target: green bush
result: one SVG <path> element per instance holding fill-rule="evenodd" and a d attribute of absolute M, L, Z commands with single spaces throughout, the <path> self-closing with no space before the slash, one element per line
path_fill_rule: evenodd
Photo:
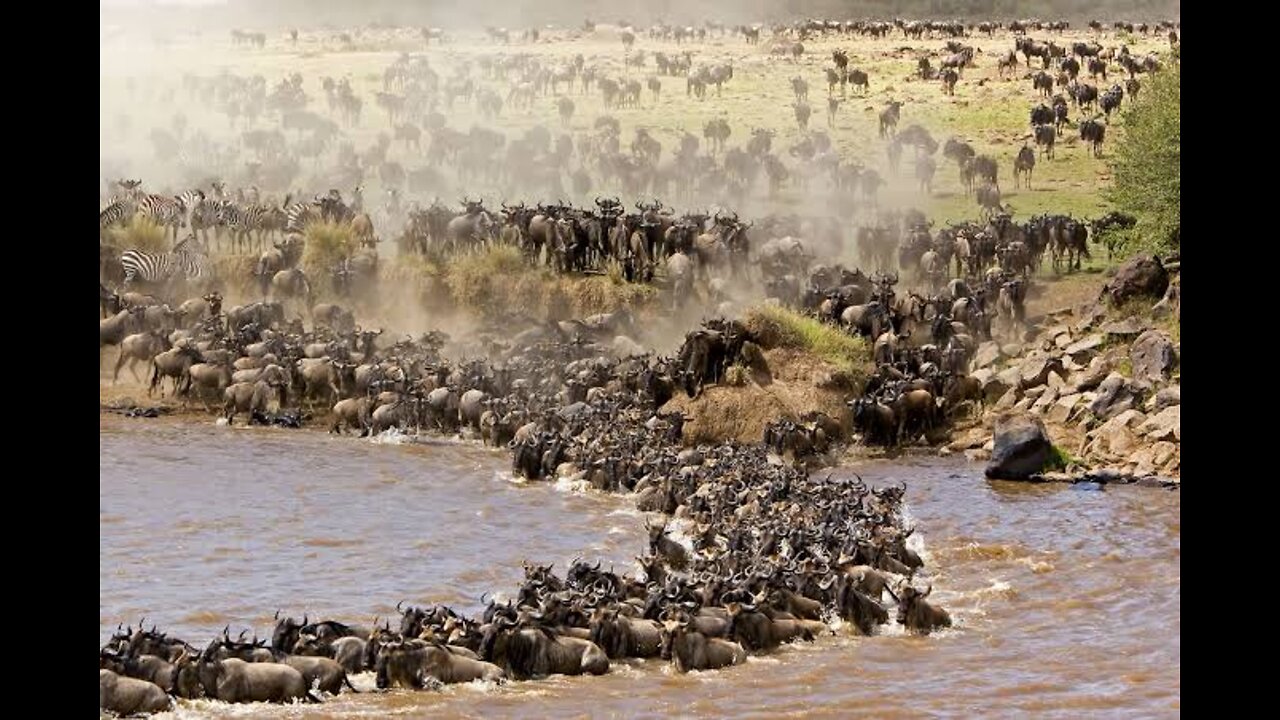
<path fill-rule="evenodd" d="M 1127 255 L 1142 251 L 1159 251 L 1178 250 L 1180 225 L 1180 63 L 1174 58 L 1165 60 L 1165 68 L 1152 76 L 1144 77 L 1141 91 L 1123 114 L 1125 134 L 1118 146 L 1112 163 L 1114 184 L 1106 196 L 1116 208 L 1137 218 L 1135 227 L 1117 236 L 1122 254 Z"/>

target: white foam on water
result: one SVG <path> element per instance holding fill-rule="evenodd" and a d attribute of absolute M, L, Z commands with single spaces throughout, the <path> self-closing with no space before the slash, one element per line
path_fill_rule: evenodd
<path fill-rule="evenodd" d="M 488 694 L 498 691 L 500 687 L 499 683 L 492 681 L 475 680 L 470 682 L 446 686 L 446 691 L 455 688 L 460 692 L 464 692 L 470 694 Z"/>
<path fill-rule="evenodd" d="M 527 485 L 529 481 L 523 477 L 512 472 L 495 472 L 493 477 L 496 480 L 519 486 Z"/>
<path fill-rule="evenodd" d="M 591 484 L 584 478 L 574 479 L 567 477 L 559 477 L 552 483 L 552 487 L 556 490 L 560 492 L 580 494 L 587 494 L 591 489 Z"/>
<path fill-rule="evenodd" d="M 395 427 L 391 427 L 377 435 L 370 437 L 368 441 L 376 444 L 397 445 L 405 444 L 413 441 L 413 437 L 406 433 Z"/>
<path fill-rule="evenodd" d="M 928 549 L 923 534 L 911 513 L 909 505 L 904 501 L 900 507 L 904 528 L 917 528 L 906 541 L 906 547 L 916 553 L 924 562 L 926 567 L 931 567 L 935 564 L 934 559 Z"/>

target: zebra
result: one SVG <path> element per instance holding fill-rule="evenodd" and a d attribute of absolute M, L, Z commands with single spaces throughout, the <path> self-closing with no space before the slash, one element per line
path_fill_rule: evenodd
<path fill-rule="evenodd" d="M 190 235 L 178 244 L 171 253 L 148 253 L 135 250 L 127 250 L 120 255 L 120 263 L 124 271 L 124 285 L 128 286 L 134 283 L 163 283 L 182 277 L 191 283 L 211 274 L 211 270 L 205 249 L 196 239 L 194 235 Z"/>
<path fill-rule="evenodd" d="M 105 231 L 108 227 L 126 222 L 133 213 L 131 209 L 132 204 L 129 200 L 122 198 L 113 198 L 106 208 L 100 211 L 100 231 Z"/>
<path fill-rule="evenodd" d="M 231 202 L 223 199 L 206 198 L 190 213 L 190 225 L 192 233 L 199 234 L 203 242 L 208 246 L 209 238 L 209 231 L 212 227 L 214 234 L 214 239 L 220 243 L 222 235 L 222 231 L 225 226 L 223 219 L 224 209 Z"/>
<path fill-rule="evenodd" d="M 261 224 L 267 210 L 264 206 L 253 204 L 239 205 L 228 201 L 219 208 L 219 220 L 231 231 L 231 240 L 233 248 L 238 248 L 242 240 L 247 245 L 251 245 L 252 241 L 250 234 L 254 230 L 259 230 L 259 240 L 261 240 Z"/>
<path fill-rule="evenodd" d="M 307 225 L 313 222 L 321 220 L 320 202 L 302 202 L 286 203 L 285 208 L 286 223 L 285 221 L 285 233 L 304 233 Z"/>
<path fill-rule="evenodd" d="M 152 194 L 145 195 L 138 200 L 137 211 L 165 228 L 167 233 L 171 230 L 173 239 L 177 240 L 179 227 L 189 227 L 191 215 L 198 210 L 205 197 L 203 192 L 197 189 L 186 191 L 174 197 Z"/>

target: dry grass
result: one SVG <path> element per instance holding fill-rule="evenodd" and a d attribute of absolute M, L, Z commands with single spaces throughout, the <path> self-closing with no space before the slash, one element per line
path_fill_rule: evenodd
<path fill-rule="evenodd" d="M 782 348 L 765 351 L 764 357 L 773 375 L 762 384 L 749 379 L 738 385 L 743 378 L 729 378 L 735 382 L 705 388 L 697 399 L 692 399 L 680 392 L 664 406 L 664 412 L 681 411 L 689 418 L 684 427 L 684 441 L 692 444 L 730 441 L 755 442 L 762 440 L 765 426 L 781 417 L 795 420 L 808 411 L 820 411 L 836 419 L 847 432 L 852 424 L 851 412 L 845 403 L 849 392 L 843 388 L 821 385 L 822 378 L 829 378 L 838 371 L 824 361 L 801 352 Z"/>
<path fill-rule="evenodd" d="M 667 404 L 666 409 L 683 411 L 690 419 L 685 426 L 685 441 L 692 443 L 733 441 L 756 442 L 761 440 L 766 425 L 779 418 L 797 419 L 808 411 L 819 411 L 837 419 L 848 432 L 853 419 L 845 400 L 859 393 L 872 367 L 869 350 L 862 339 L 789 310 L 773 306 L 758 306 L 747 311 L 745 322 L 762 347 L 767 371 L 760 372 L 734 367 L 721 385 L 706 388 L 700 397 L 692 399 L 680 393 Z"/>
<path fill-rule="evenodd" d="M 306 241 L 303 256 L 303 266 L 311 268 L 330 268 L 355 251 L 357 245 L 350 223 L 338 223 L 326 221 L 308 223 L 304 231 Z"/>
<path fill-rule="evenodd" d="M 127 224 L 110 227 L 108 231 L 108 242 L 120 250 L 134 250 L 155 253 L 164 252 L 170 249 L 165 228 L 143 215 L 137 214 Z"/>

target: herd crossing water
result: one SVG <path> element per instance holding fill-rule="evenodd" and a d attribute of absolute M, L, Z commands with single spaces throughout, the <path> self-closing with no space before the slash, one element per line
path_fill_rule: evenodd
<path fill-rule="evenodd" d="M 926 638 L 903 635 L 900 626 L 887 625 L 877 637 L 830 636 L 790 645 L 727 670 L 680 675 L 667 661 L 618 660 L 604 677 L 564 677 L 500 686 L 456 685 L 439 692 L 345 693 L 316 706 L 251 706 L 255 717 L 326 718 L 430 714 L 434 717 L 575 716 L 589 697 L 591 712 L 601 716 L 714 717 L 755 713 L 837 717 L 854 711 L 885 718 L 921 715 L 1132 714 L 1151 716 L 1177 712 L 1180 704 L 1180 495 L 1141 488 L 1037 486 L 987 482 L 975 466 L 947 460 L 907 459 L 855 468 L 872 486 L 907 482 L 906 509 L 921 531 L 911 539 L 930 570 L 935 599 L 950 611 L 956 626 Z M 396 616 L 395 602 L 445 603 L 470 614 L 480 610 L 480 593 L 519 585 L 522 560 L 567 563 L 580 554 L 630 572 L 648 537 L 632 499 L 556 483 L 516 483 L 506 453 L 448 441 L 408 442 L 393 435 L 373 442 L 316 433 L 102 416 L 100 432 L 100 640 L 105 642 L 119 623 L 151 622 L 196 643 L 229 626 L 270 636 L 274 610 L 363 623 Z M 224 717 L 232 707 L 203 700 L 179 703 L 176 717 Z M 354 677 L 357 688 L 373 689 L 370 674 Z"/>

